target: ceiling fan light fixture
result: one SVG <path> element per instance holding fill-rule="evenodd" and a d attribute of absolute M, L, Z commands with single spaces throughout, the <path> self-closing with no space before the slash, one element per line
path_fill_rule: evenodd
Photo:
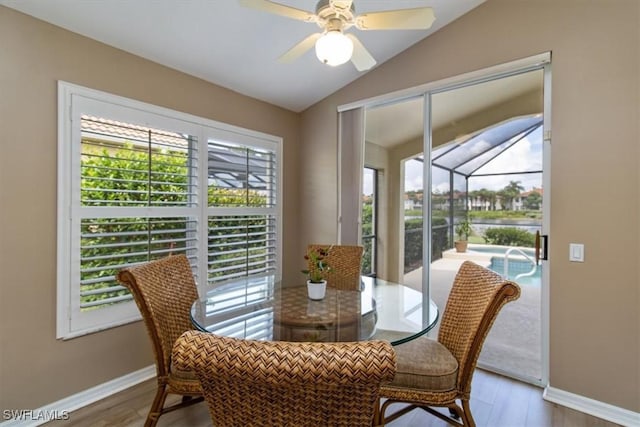
<path fill-rule="evenodd" d="M 353 52 L 353 42 L 339 30 L 331 30 L 333 31 L 328 31 L 317 40 L 315 46 L 316 55 L 321 62 L 331 66 L 337 66 L 345 63 L 351 59 Z"/>

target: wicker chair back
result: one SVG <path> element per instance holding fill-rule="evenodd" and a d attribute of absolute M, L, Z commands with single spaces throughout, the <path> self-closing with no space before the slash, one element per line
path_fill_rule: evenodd
<path fill-rule="evenodd" d="M 182 335 L 174 348 L 174 363 L 182 369 L 194 369 L 202 384 L 204 394 L 209 406 L 211 416 L 216 424 L 228 427 L 266 426 L 315 427 L 320 426 L 371 427 L 381 383 L 394 377 L 396 366 L 395 352 L 387 341 L 313 343 L 240 340 L 192 330 Z"/>
<path fill-rule="evenodd" d="M 191 305 L 198 297 L 197 289 L 189 261 L 185 255 L 175 255 L 121 270 L 116 279 L 130 290 L 143 318 L 154 352 L 158 382 L 158 390 L 144 426 L 155 426 L 160 415 L 178 408 L 202 401 L 202 394 L 200 385 L 193 373 L 183 373 L 179 376 L 171 373 L 171 350 L 178 337 L 187 330 L 193 329 L 189 314 Z M 180 394 L 187 397 L 180 404 L 164 407 L 164 403 L 168 393 Z M 190 399 L 199 395 L 200 399 Z"/>
<path fill-rule="evenodd" d="M 331 245 L 309 244 L 307 250 L 316 250 L 320 248 L 328 249 L 329 253 L 325 259 L 331 268 L 331 270 L 327 275 L 327 285 L 334 288 L 344 290 L 360 290 L 360 284 L 361 267 L 363 251 L 363 246 L 337 245 Z M 310 263 L 308 269 L 314 268 Z"/>

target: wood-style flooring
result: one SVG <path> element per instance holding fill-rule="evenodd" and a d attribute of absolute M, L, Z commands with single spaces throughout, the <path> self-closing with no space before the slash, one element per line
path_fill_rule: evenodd
<path fill-rule="evenodd" d="M 473 380 L 471 405 L 473 414 L 478 427 L 615 427 L 619 425 L 542 400 L 541 388 L 478 369 Z M 149 380 L 70 414 L 70 420 L 49 422 L 45 427 L 105 427 L 109 426 L 126 427 L 142 427 L 156 389 L 155 380 Z M 164 415 L 159 420 L 158 427 L 203 427 L 212 425 L 205 402 Z M 386 426 L 393 427 L 443 427 L 449 425 L 421 410 L 415 410 Z"/>

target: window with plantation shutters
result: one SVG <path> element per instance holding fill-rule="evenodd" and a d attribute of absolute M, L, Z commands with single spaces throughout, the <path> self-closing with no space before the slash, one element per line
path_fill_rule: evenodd
<path fill-rule="evenodd" d="M 237 277 L 275 272 L 276 266 L 277 219 L 276 210 L 276 154 L 273 150 L 208 140 L 208 177 L 210 213 L 208 218 L 209 262 L 209 282 L 218 282 Z"/>
<path fill-rule="evenodd" d="M 58 338 L 69 338 L 139 319 L 139 313 L 128 291 L 116 281 L 115 275 L 122 268 L 174 254 L 186 254 L 190 261 L 199 287 L 216 286 L 232 279 L 264 275 L 279 275 L 280 232 L 279 157 L 281 140 L 274 137 L 60 82 L 59 183 L 58 284 Z"/>

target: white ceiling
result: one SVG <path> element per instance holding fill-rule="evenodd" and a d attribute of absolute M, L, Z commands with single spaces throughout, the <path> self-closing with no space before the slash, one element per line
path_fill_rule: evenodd
<path fill-rule="evenodd" d="M 305 109 L 363 75 L 349 63 L 335 68 L 319 63 L 312 49 L 290 64 L 278 63 L 277 58 L 308 35 L 320 31 L 317 25 L 241 7 L 236 0 L 0 0 L 0 4 L 91 38 L 246 95 L 298 112 Z M 485 1 L 481 0 L 354 0 L 357 15 L 366 12 L 429 6 L 433 8 L 436 19 L 430 30 L 401 30 L 361 31 L 354 28 L 348 31 L 355 34 L 378 62 L 378 66 Z M 314 12 L 316 0 L 277 0 L 282 4 Z"/>

